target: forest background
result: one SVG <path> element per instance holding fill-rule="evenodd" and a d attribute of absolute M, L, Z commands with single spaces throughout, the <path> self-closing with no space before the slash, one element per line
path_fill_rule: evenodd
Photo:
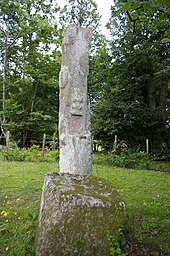
<path fill-rule="evenodd" d="M 144 151 L 146 139 L 149 139 L 150 152 L 160 158 L 168 159 L 170 155 L 170 69 L 169 55 L 170 35 L 170 0 L 151 0 L 147 1 L 131 0 L 126 1 L 120 0 L 114 0 L 111 9 L 111 16 L 107 25 L 107 29 L 110 34 L 109 39 L 104 36 L 100 29 L 100 16 L 95 1 L 89 0 L 67 0 L 65 5 L 62 9 L 54 0 L 22 0 L 18 1 L 2 0 L 0 7 L 0 102 L 1 144 L 3 144 L 6 132 L 10 130 L 11 138 L 19 147 L 29 147 L 33 145 L 42 143 L 43 134 L 47 135 L 47 142 L 58 141 L 59 82 L 59 75 L 61 63 L 61 47 L 63 31 L 67 25 L 72 23 L 86 27 L 91 26 L 93 30 L 93 38 L 90 53 L 88 85 L 92 112 L 92 125 L 94 140 L 101 144 L 103 149 L 111 150 L 117 134 L 120 143 L 122 142 L 129 149 L 136 152 Z"/>

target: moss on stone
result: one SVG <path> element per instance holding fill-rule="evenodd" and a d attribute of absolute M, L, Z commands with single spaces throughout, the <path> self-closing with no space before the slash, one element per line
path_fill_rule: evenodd
<path fill-rule="evenodd" d="M 125 222 L 124 210 L 121 203 L 119 196 L 116 190 L 114 190 L 111 184 L 100 178 L 92 176 L 86 176 L 62 174 L 49 174 L 46 176 L 42 198 L 39 222 L 39 227 L 37 237 L 37 256 L 42 256 L 49 255 L 53 256 L 68 255 L 109 255 L 109 244 L 107 236 L 108 233 L 113 235 L 117 240 L 119 236 L 119 228 L 123 226 Z"/>

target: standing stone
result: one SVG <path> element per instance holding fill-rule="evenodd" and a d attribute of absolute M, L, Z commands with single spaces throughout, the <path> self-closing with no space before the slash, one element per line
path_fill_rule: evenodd
<path fill-rule="evenodd" d="M 119 229 L 124 226 L 125 220 L 125 205 L 120 199 L 117 192 L 113 188 L 111 184 L 98 177 L 83 174 L 91 174 L 92 160 L 92 154 L 90 122 L 90 109 L 87 97 L 88 54 L 88 50 L 91 34 L 91 29 L 70 26 L 66 31 L 64 35 L 63 46 L 63 53 L 62 66 L 60 76 L 60 108 L 59 125 L 60 147 L 60 173 L 50 173 L 46 175 L 42 193 L 37 231 L 36 246 L 36 256 L 77 256 L 81 255 L 86 256 L 107 255 L 111 255 L 114 244 L 118 242 L 120 238 Z"/>
<path fill-rule="evenodd" d="M 62 46 L 62 65 L 60 75 L 60 99 L 59 122 L 59 133 L 60 155 L 60 173 L 79 174 L 91 174 L 92 164 L 92 146 L 91 131 L 90 108 L 87 92 L 87 79 L 89 67 L 88 64 L 88 54 L 91 37 L 91 29 L 71 25 L 65 30 Z"/>

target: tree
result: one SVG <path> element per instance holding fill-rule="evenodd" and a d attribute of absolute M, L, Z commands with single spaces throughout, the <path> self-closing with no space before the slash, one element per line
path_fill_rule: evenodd
<path fill-rule="evenodd" d="M 17 20 L 14 16 L 15 9 L 14 11 L 15 6 L 12 1 L 6 2 L 8 1 L 4 1 L 1 3 L 0 16 L 0 34 L 1 38 L 0 43 L 1 56 L 2 64 L 1 62 L 2 72 L 2 102 L 1 123 L 1 130 L 3 130 L 2 127 L 6 122 L 5 109 L 6 111 L 6 103 L 7 83 L 7 78 L 9 67 L 9 57 L 10 59 L 9 53 L 12 46 L 16 41 L 18 39 L 18 35 L 19 33 L 16 29 Z"/>
<path fill-rule="evenodd" d="M 1 122 L 6 130 L 9 129 L 13 132 L 13 137 L 21 139 L 23 136 L 23 144 L 24 146 L 28 136 L 42 137 L 42 132 L 47 131 L 51 134 L 55 131 L 57 119 L 56 117 L 58 105 L 57 100 L 58 87 L 57 74 L 59 73 L 61 56 L 59 49 L 61 38 L 61 31 L 57 29 L 54 14 L 60 9 L 52 3 L 34 0 L 35 1 L 26 1 L 24 0 L 16 2 L 3 0 L 1 4 L 0 13 L 1 37 L 0 46 L 2 50 L 1 61 L 3 64 L 7 55 L 6 67 L 1 65 L 3 73 L 6 74 L 3 88 L 3 103 L 4 101 L 2 112 L 6 118 L 2 118 L 5 122 Z M 3 28 L 8 35 L 7 50 L 5 54 L 4 42 L 5 42 Z M 50 109 L 49 107 L 49 100 L 51 104 L 56 103 Z M 50 50 L 55 43 L 55 50 Z M 44 97 L 44 101 L 40 99 Z"/>
<path fill-rule="evenodd" d="M 68 3 L 67 3 L 61 11 L 60 16 L 61 21 L 65 22 L 64 23 L 66 27 L 67 26 L 71 24 L 75 24 L 79 26 L 92 27 L 94 31 L 95 30 L 99 27 L 100 23 L 100 16 L 97 10 L 97 5 L 95 1 L 91 0 L 67 0 Z"/>
<path fill-rule="evenodd" d="M 104 134 L 106 139 L 112 140 L 115 133 L 122 139 L 126 140 L 136 147 L 140 146 L 145 139 L 149 138 L 152 143 L 152 150 L 161 151 L 161 146 L 164 142 L 168 146 L 167 140 L 169 132 L 166 125 L 168 118 L 169 105 L 168 101 L 169 97 L 169 74 L 168 65 L 169 67 L 167 29 L 169 29 L 168 13 L 169 5 L 165 7 L 157 1 L 154 2 L 150 1 L 142 3 L 138 1 L 129 1 L 123 2 L 115 0 L 115 4 L 112 8 L 112 17 L 108 26 L 111 32 L 112 36 L 111 48 L 110 53 L 112 52 L 112 67 L 109 71 L 112 75 L 111 79 L 105 81 L 105 86 L 100 94 L 99 101 L 96 101 L 94 114 L 98 129 L 97 138 Z"/>
<path fill-rule="evenodd" d="M 100 20 L 101 16 L 100 16 L 98 11 L 96 2 L 92 0 L 67 0 L 67 4 L 64 7 L 60 12 L 60 22 L 63 28 L 64 28 L 71 24 L 74 24 L 78 26 L 91 27 L 92 29 L 92 39 L 91 43 L 90 54 L 94 54 L 95 50 L 100 47 L 103 36 L 100 30 Z"/>

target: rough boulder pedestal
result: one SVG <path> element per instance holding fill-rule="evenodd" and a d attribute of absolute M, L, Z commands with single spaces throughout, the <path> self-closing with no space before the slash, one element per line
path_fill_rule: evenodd
<path fill-rule="evenodd" d="M 93 176 L 74 175 L 51 173 L 46 176 L 43 191 L 39 220 L 39 225 L 37 247 L 37 256 L 76 256 L 80 255 L 85 256 L 110 255 L 111 246 L 111 240 L 117 241 L 119 238 L 119 228 L 123 227 L 125 218 L 124 213 L 124 204 L 119 198 L 117 193 L 110 184 L 100 178 Z"/>

